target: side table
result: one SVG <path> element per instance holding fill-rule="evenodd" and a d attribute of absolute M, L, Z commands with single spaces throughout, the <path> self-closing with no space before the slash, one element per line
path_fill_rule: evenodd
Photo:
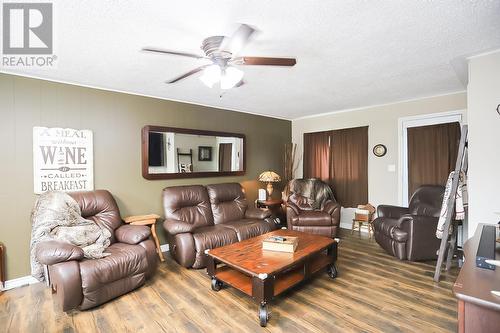
<path fill-rule="evenodd" d="M 133 225 L 150 225 L 153 238 L 154 241 L 157 249 L 157 252 L 161 261 L 162 262 L 166 261 L 165 260 L 162 253 L 159 242 L 156 232 L 156 220 L 161 217 L 160 216 L 155 214 L 151 214 L 147 215 L 133 216 L 126 217 L 124 218 L 124 222 Z"/>
<path fill-rule="evenodd" d="M 270 210 L 272 215 L 271 216 L 275 222 L 275 223 L 281 227 L 285 225 L 286 223 L 286 217 L 283 213 L 281 206 L 283 204 L 283 200 L 279 199 L 269 199 L 267 200 L 256 200 L 255 204 L 257 209 L 258 208 L 266 208 Z"/>
<path fill-rule="evenodd" d="M 357 227 L 359 234 L 361 234 L 361 226 L 365 223 L 367 223 L 369 237 L 371 240 L 373 233 L 373 221 L 376 208 L 370 204 L 364 205 L 358 205 L 355 214 L 355 216 L 352 222 L 352 228 L 351 233 L 352 235 Z"/>

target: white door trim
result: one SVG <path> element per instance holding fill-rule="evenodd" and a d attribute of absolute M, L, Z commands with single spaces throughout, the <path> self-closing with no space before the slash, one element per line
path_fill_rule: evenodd
<path fill-rule="evenodd" d="M 406 207 L 408 206 L 408 163 L 407 140 L 407 128 L 431 125 L 454 122 L 459 122 L 460 125 L 465 124 L 465 117 L 466 109 L 457 110 L 439 113 L 428 114 L 398 118 L 398 123 L 399 162 L 398 173 L 398 199 L 399 205 Z"/>

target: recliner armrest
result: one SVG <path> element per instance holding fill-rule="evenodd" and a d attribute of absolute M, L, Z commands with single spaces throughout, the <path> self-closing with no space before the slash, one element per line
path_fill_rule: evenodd
<path fill-rule="evenodd" d="M 413 215 L 405 214 L 398 221 L 398 228 L 404 231 L 408 234 L 407 247 L 407 252 L 408 260 L 425 260 L 434 259 L 436 256 L 436 251 L 438 250 L 441 240 L 437 238 L 435 234 L 439 218 L 420 215 Z"/>
<path fill-rule="evenodd" d="M 332 200 L 328 200 L 323 204 L 322 211 L 323 211 L 331 215 L 333 215 L 335 211 L 336 210 L 341 208 L 340 204 Z"/>
<path fill-rule="evenodd" d="M 265 219 L 271 216 L 271 212 L 269 209 L 249 208 L 248 208 L 245 213 L 245 218 L 254 219 Z"/>
<path fill-rule="evenodd" d="M 190 233 L 197 227 L 193 224 L 191 224 L 180 220 L 172 219 L 167 218 L 163 223 L 163 226 L 166 231 L 172 236 L 177 234 L 186 233 Z"/>
<path fill-rule="evenodd" d="M 377 216 L 380 217 L 386 217 L 398 219 L 403 215 L 408 214 L 409 212 L 409 208 L 405 207 L 386 205 L 379 205 L 377 208 Z"/>
<path fill-rule="evenodd" d="M 151 234 L 151 230 L 148 226 L 132 225 L 123 225 L 115 230 L 115 236 L 117 241 L 123 243 L 134 245 L 138 244 L 143 241 L 149 238 Z"/>
<path fill-rule="evenodd" d="M 295 213 L 295 215 L 301 214 L 300 213 L 301 209 L 294 203 L 290 201 L 287 201 L 286 206 L 288 212 L 288 208 L 289 209 Z"/>
<path fill-rule="evenodd" d="M 84 257 L 84 253 L 81 248 L 65 242 L 57 241 L 54 240 L 50 241 L 44 241 L 39 243 L 36 247 L 36 257 L 39 262 L 44 265 L 52 265 L 63 262 L 75 260 L 82 260 Z"/>
<path fill-rule="evenodd" d="M 409 231 L 409 227 L 411 226 L 414 232 L 417 231 L 426 231 L 428 230 L 433 231 L 429 234 L 434 234 L 434 238 L 437 225 L 439 218 L 435 217 L 420 215 L 414 215 L 406 214 L 402 215 L 398 221 L 398 227 L 404 230 Z"/>

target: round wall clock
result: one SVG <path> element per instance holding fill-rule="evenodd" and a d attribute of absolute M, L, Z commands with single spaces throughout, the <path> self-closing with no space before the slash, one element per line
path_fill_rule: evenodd
<path fill-rule="evenodd" d="M 387 153 L 387 149 L 385 145 L 381 144 L 378 144 L 374 146 L 373 151 L 374 155 L 378 156 L 376 157 L 381 157 L 385 155 Z"/>

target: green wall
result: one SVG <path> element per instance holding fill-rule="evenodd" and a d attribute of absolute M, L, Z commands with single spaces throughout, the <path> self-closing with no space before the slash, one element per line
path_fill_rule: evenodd
<path fill-rule="evenodd" d="M 94 135 L 94 180 L 96 189 L 107 189 L 116 197 L 122 216 L 155 213 L 162 215 L 161 190 L 167 186 L 186 184 L 204 184 L 224 182 L 240 182 L 246 188 L 248 199 L 253 201 L 257 196 L 257 188 L 265 186 L 255 180 L 260 172 L 271 169 L 281 172 L 283 168 L 283 145 L 291 140 L 291 122 L 272 118 L 187 104 L 44 81 L 0 74 L 0 149 L 2 156 L 0 166 L 1 183 L 0 190 L 0 240 L 6 247 L 7 279 L 13 279 L 30 274 L 29 251 L 31 225 L 30 214 L 35 198 L 33 189 L 32 128 L 36 126 L 63 127 L 92 130 Z M 145 125 L 156 125 L 244 133 L 247 140 L 247 171 L 245 176 L 151 181 L 144 179 L 141 174 L 141 128 Z M 158 226 L 160 236 L 163 244 L 163 229 Z"/>

